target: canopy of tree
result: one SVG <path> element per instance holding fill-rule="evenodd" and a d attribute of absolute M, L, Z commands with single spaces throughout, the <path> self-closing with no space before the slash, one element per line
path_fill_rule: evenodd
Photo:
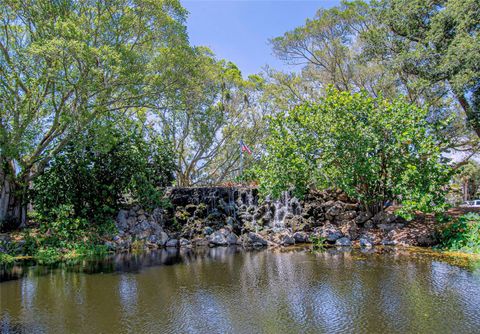
<path fill-rule="evenodd" d="M 0 224 L 10 221 L 16 226 L 26 221 L 28 206 L 34 193 L 37 208 L 68 204 L 80 211 L 82 205 L 98 212 L 87 199 L 107 192 L 100 180 L 102 173 L 113 175 L 111 200 L 105 206 L 115 209 L 124 198 L 153 203 L 161 197 L 162 187 L 173 184 L 183 186 L 217 184 L 257 175 L 264 190 L 275 194 L 291 185 L 303 190 L 310 185 L 335 185 L 360 198 L 371 211 L 376 211 L 385 200 L 401 199 L 406 206 L 425 207 L 439 202 L 439 188 L 448 172 L 447 162 L 439 158 L 458 151 L 468 151 L 467 157 L 473 156 L 480 147 L 480 38 L 480 4 L 475 0 L 415 0 L 347 1 L 332 9 L 321 9 L 302 25 L 270 41 L 275 54 L 284 62 L 300 65 L 300 72 L 286 73 L 271 68 L 245 79 L 236 64 L 218 59 L 206 47 L 190 45 L 185 26 L 187 13 L 178 0 L 113 0 L 108 2 L 89 0 L 48 1 L 44 0 L 0 0 Z M 64 177 L 74 183 L 90 182 L 95 189 L 87 196 L 67 189 L 56 197 L 51 194 Z M 240 142 L 246 143 L 255 153 L 241 157 Z M 70 174 L 67 164 L 79 169 L 78 175 Z M 242 161 L 249 175 L 240 175 Z"/>

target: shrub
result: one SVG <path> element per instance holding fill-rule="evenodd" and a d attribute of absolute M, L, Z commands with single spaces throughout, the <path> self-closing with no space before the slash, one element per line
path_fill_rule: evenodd
<path fill-rule="evenodd" d="M 439 134 L 449 121 L 430 122 L 428 110 L 419 108 L 400 99 L 390 101 L 379 98 L 373 98 L 364 93 L 350 93 L 330 89 L 318 103 L 303 104 L 292 110 L 287 114 L 281 114 L 271 119 L 268 139 L 266 143 L 266 153 L 261 164 L 254 170 L 260 181 L 260 191 L 277 197 L 283 191 L 293 188 L 295 195 L 302 196 L 308 187 L 324 188 L 332 186 L 343 190 L 351 197 L 360 201 L 366 210 L 373 214 L 383 210 L 386 202 L 398 201 L 403 204 L 404 214 L 417 210 L 427 212 L 444 210 L 444 188 L 450 179 L 452 172 L 442 155 L 442 148 L 446 147 L 446 139 Z"/>
<path fill-rule="evenodd" d="M 157 206 L 162 204 L 163 188 L 173 181 L 173 155 L 169 144 L 156 137 L 147 140 L 147 135 L 132 125 L 130 130 L 119 129 L 113 124 L 101 124 L 80 135 L 76 141 L 65 148 L 64 152 L 53 159 L 46 168 L 44 174 L 34 180 L 31 196 L 37 218 L 46 223 L 49 228 L 56 228 L 47 223 L 53 220 L 60 224 L 80 224 L 79 229 L 85 228 L 85 220 L 100 225 L 109 221 L 126 200 L 140 202 L 144 206 Z M 67 206 L 69 218 L 64 223 L 58 214 L 64 211 Z"/>
<path fill-rule="evenodd" d="M 441 231 L 441 248 L 454 251 L 459 251 L 473 253 L 480 253 L 480 215 L 475 213 L 468 213 L 453 220 L 453 221 L 445 223 Z"/>

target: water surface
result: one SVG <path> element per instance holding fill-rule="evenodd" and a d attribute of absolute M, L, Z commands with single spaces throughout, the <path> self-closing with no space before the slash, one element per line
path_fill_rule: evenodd
<path fill-rule="evenodd" d="M 333 250 L 317 253 L 302 249 L 284 251 L 270 250 L 245 252 L 234 248 L 209 248 L 196 251 L 163 250 L 140 255 L 118 255 L 105 260 L 54 269 L 39 266 L 26 268 L 18 267 L 0 273 L 0 328 L 2 333 L 353 333 L 473 333 L 480 331 L 480 272 L 457 267 L 428 256 L 407 254 L 401 251 L 392 251 L 380 254 L 346 250 Z"/>

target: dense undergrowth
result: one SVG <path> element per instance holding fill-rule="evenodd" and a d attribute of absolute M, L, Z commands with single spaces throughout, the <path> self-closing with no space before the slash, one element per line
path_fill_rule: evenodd
<path fill-rule="evenodd" d="M 443 250 L 480 254 L 480 215 L 475 213 L 468 213 L 457 218 L 446 217 L 440 232 L 440 243 L 438 247 Z"/>
<path fill-rule="evenodd" d="M 106 255 L 109 250 L 104 244 L 104 237 L 111 235 L 115 232 L 115 226 L 113 220 L 106 221 L 101 224 L 93 224 L 86 219 L 75 216 L 72 207 L 67 205 L 63 205 L 58 208 L 53 209 L 48 223 L 44 222 L 44 217 L 37 215 L 37 222 L 34 226 L 23 230 L 12 235 L 16 239 L 21 240 L 21 242 L 8 243 L 1 245 L 7 253 L 3 253 L 0 258 L 0 263 L 8 263 L 20 258 L 33 258 L 37 262 L 43 264 L 49 264 L 75 258 L 89 257 L 99 255 Z"/>

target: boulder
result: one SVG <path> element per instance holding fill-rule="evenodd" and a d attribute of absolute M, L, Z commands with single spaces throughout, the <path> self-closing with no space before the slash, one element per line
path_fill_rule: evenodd
<path fill-rule="evenodd" d="M 184 238 L 181 238 L 179 241 L 180 248 L 181 247 L 185 248 L 187 247 L 191 247 L 191 242 L 188 240 Z"/>
<path fill-rule="evenodd" d="M 128 221 L 128 211 L 124 210 L 120 210 L 117 215 L 116 222 L 117 228 L 124 231 L 128 229 L 129 226 Z"/>
<path fill-rule="evenodd" d="M 293 237 L 295 241 L 295 243 L 304 243 L 308 242 L 308 237 L 307 233 L 303 232 L 295 232 L 293 235 Z"/>
<path fill-rule="evenodd" d="M 372 215 L 366 212 L 360 212 L 355 218 L 355 223 L 361 225 L 368 221 L 372 216 Z"/>
<path fill-rule="evenodd" d="M 244 246 L 260 247 L 264 247 L 268 245 L 268 243 L 260 234 L 252 232 L 243 235 L 243 242 Z"/>
<path fill-rule="evenodd" d="M 344 212 L 339 214 L 336 218 L 337 221 L 349 221 L 357 217 L 357 212 L 355 211 L 346 211 Z"/>
<path fill-rule="evenodd" d="M 393 246 L 397 244 L 398 243 L 394 240 L 387 239 L 383 239 L 381 242 L 382 245 L 387 246 Z"/>
<path fill-rule="evenodd" d="M 152 217 L 156 223 L 163 227 L 164 224 L 164 218 L 163 220 L 164 214 L 164 210 L 161 208 L 155 208 L 152 213 Z"/>
<path fill-rule="evenodd" d="M 336 204 L 327 209 L 327 210 L 325 214 L 326 218 L 330 220 L 336 219 L 334 218 L 341 213 L 341 207 L 338 205 Z"/>
<path fill-rule="evenodd" d="M 359 240 L 360 247 L 365 248 L 369 248 L 373 247 L 373 244 L 369 237 L 362 236 Z"/>
<path fill-rule="evenodd" d="M 215 232 L 209 236 L 209 242 L 211 245 L 218 246 L 224 246 L 228 245 L 228 243 L 227 239 L 224 234 L 219 231 L 217 231 Z"/>
<path fill-rule="evenodd" d="M 213 228 L 212 228 L 208 226 L 203 229 L 203 234 L 207 236 L 213 233 L 214 232 Z"/>
<path fill-rule="evenodd" d="M 168 247 L 177 247 L 179 242 L 178 239 L 170 239 L 166 242 L 165 246 Z"/>
<path fill-rule="evenodd" d="M 335 243 L 336 246 L 351 246 L 352 244 L 351 240 L 350 239 L 346 237 L 342 237 L 342 238 L 337 239 Z"/>
<path fill-rule="evenodd" d="M 351 221 L 344 222 L 341 227 L 340 230 L 344 236 L 346 236 L 351 239 L 356 239 L 358 235 L 358 228 L 354 220 L 349 220 Z"/>
<path fill-rule="evenodd" d="M 234 233 L 230 233 L 226 238 L 227 244 L 229 245 L 233 245 L 237 244 L 238 240 L 238 238 Z"/>
<path fill-rule="evenodd" d="M 395 223 L 400 218 L 392 213 L 386 211 L 382 211 L 373 216 L 372 220 L 374 224 L 390 224 Z"/>
<path fill-rule="evenodd" d="M 156 235 L 157 239 L 157 244 L 162 247 L 165 246 L 169 238 L 168 234 L 166 232 L 162 231 Z"/>
<path fill-rule="evenodd" d="M 319 236 L 325 238 L 327 242 L 332 243 L 333 243 L 337 240 L 343 236 L 342 232 L 340 231 L 334 226 L 330 224 L 325 224 L 325 225 L 317 229 L 317 234 L 318 232 Z"/>
<path fill-rule="evenodd" d="M 294 245 L 295 244 L 295 240 L 290 234 L 284 233 L 280 238 L 280 244 L 286 246 L 290 245 Z"/>
<path fill-rule="evenodd" d="M 191 242 L 193 246 L 197 247 L 198 246 L 208 246 L 209 244 L 209 240 L 206 238 L 194 238 Z"/>

